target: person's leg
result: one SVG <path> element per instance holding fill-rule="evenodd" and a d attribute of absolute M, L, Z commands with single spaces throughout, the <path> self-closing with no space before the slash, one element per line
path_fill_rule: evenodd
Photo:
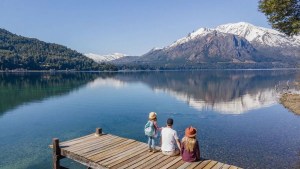
<path fill-rule="evenodd" d="M 153 136 L 152 139 L 152 146 L 151 144 L 152 149 L 155 149 L 155 140 Z"/>
<path fill-rule="evenodd" d="M 151 146 L 152 139 L 149 135 L 148 138 L 148 147 L 149 151 L 152 151 Z"/>

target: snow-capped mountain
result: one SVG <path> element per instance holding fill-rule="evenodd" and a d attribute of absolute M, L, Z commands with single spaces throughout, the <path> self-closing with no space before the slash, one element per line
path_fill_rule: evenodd
<path fill-rule="evenodd" d="M 107 62 L 115 60 L 121 58 L 128 55 L 120 53 L 116 53 L 105 55 L 100 55 L 91 53 L 87 53 L 87 54 L 84 55 L 87 56 L 89 58 L 93 59 L 94 61 L 99 63 L 100 62 Z"/>
<path fill-rule="evenodd" d="M 245 22 L 241 22 L 237 23 L 220 25 L 215 28 L 201 28 L 176 41 L 168 46 L 160 49 L 153 49 L 139 57 L 128 59 L 120 64 L 135 65 L 143 65 L 146 69 L 150 68 L 175 69 L 180 68 L 184 69 L 189 68 L 254 68 L 283 68 L 300 67 L 299 57 L 300 59 L 300 36 L 296 36 L 290 37 L 275 30 L 256 26 Z"/>
<path fill-rule="evenodd" d="M 213 32 L 214 30 L 215 29 L 205 28 L 201 28 L 196 31 L 191 33 L 190 32 L 188 36 L 180 39 L 174 42 L 174 43 L 167 47 L 165 48 L 171 48 L 176 46 L 187 42 L 194 39 L 198 38 L 202 36 L 204 36 L 208 34 Z"/>
<path fill-rule="evenodd" d="M 225 33 L 229 33 L 237 35 L 246 38 L 249 42 L 253 43 L 257 43 L 261 45 L 264 45 L 274 47 L 283 47 L 287 46 L 292 47 L 290 46 L 300 47 L 300 36 L 296 36 L 290 37 L 276 30 L 261 27 L 255 26 L 249 23 L 244 22 L 240 22 L 238 23 L 234 23 L 226 24 L 218 26 L 215 30 Z"/>
<path fill-rule="evenodd" d="M 244 22 L 240 22 L 238 23 L 234 23 L 226 24 L 218 26 L 215 28 L 201 28 L 196 31 L 191 33 L 186 37 L 180 39 L 175 42 L 169 46 L 165 47 L 167 48 L 171 48 L 181 44 L 186 43 L 191 40 L 204 36 L 215 31 L 224 33 L 228 33 L 232 34 L 237 35 L 246 39 L 251 43 L 254 45 L 262 45 L 272 47 L 300 47 L 300 36 L 296 36 L 290 37 L 276 30 L 261 27 L 255 26 L 249 23 Z"/>

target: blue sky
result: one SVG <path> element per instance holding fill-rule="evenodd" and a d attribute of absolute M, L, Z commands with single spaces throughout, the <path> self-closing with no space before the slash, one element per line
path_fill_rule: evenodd
<path fill-rule="evenodd" d="M 270 28 L 266 18 L 263 14 L 258 11 L 258 0 L 0 0 L 0 27 L 19 35 L 36 38 L 48 42 L 61 44 L 76 50 L 82 53 L 87 53 L 106 54 L 118 52 L 130 55 L 140 55 L 145 53 L 154 47 L 163 47 L 168 45 L 176 40 L 185 36 L 190 32 L 199 28 L 204 27 L 212 28 L 221 24 L 238 22 L 243 21 L 251 23 L 255 25 Z"/>

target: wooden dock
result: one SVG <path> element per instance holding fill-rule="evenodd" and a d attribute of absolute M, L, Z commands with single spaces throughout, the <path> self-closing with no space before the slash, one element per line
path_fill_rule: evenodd
<path fill-rule="evenodd" d="M 124 138 L 108 134 L 103 134 L 101 128 L 97 128 L 95 133 L 60 143 L 58 139 L 54 137 L 51 147 L 53 150 L 53 168 L 55 169 L 66 168 L 61 166 L 60 165 L 60 159 L 65 158 L 71 159 L 93 169 L 114 169 L 118 168 L 123 169 L 131 169 L 135 168 L 148 169 L 152 168 L 155 169 L 166 169 L 170 168 L 187 169 L 241 169 L 238 167 L 222 163 L 217 161 L 204 159 L 198 162 L 186 162 L 182 161 L 180 156 L 169 157 L 164 155 L 160 152 L 153 153 L 148 151 L 148 144 L 131 139 Z"/>

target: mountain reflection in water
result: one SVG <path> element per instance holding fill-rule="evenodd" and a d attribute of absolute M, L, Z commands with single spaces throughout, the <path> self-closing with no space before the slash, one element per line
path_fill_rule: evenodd
<path fill-rule="evenodd" d="M 181 101 L 185 102 L 190 106 L 200 111 L 207 110 L 212 110 L 220 113 L 229 114 L 239 114 L 258 108 L 270 106 L 277 102 L 278 98 L 278 92 L 274 89 L 277 84 L 292 80 L 299 76 L 295 71 L 290 71 L 277 70 L 273 71 L 269 70 L 255 71 L 246 70 L 228 71 L 195 71 L 191 72 L 183 71 L 174 71 L 160 72 L 118 73 L 108 79 L 103 79 L 99 78 L 88 84 L 92 86 L 106 84 L 108 83 L 112 86 L 121 87 L 127 83 L 138 82 L 144 83 L 152 88 L 156 92 L 163 92 L 172 96 Z"/>

